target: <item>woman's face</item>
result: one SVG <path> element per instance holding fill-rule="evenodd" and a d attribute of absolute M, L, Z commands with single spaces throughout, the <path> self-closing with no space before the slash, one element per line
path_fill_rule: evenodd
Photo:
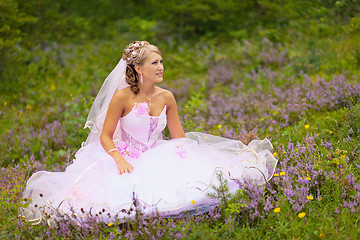
<path fill-rule="evenodd" d="M 143 80 L 144 81 L 158 82 L 162 82 L 163 80 L 163 73 L 164 69 L 162 57 L 157 53 L 155 52 L 150 52 L 146 57 L 144 63 L 140 68 L 142 74 Z"/>

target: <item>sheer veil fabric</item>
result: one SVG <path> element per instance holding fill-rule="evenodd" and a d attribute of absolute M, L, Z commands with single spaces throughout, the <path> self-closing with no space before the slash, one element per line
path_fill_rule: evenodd
<path fill-rule="evenodd" d="M 88 115 L 84 128 L 89 128 L 91 132 L 89 134 L 86 141 L 84 142 L 82 146 L 85 146 L 92 142 L 98 141 L 100 138 L 101 131 L 104 123 L 108 108 L 110 102 L 115 92 L 121 89 L 125 88 L 129 86 L 125 79 L 125 75 L 127 64 L 125 60 L 121 59 L 116 66 L 112 71 L 106 78 L 99 92 L 96 97 Z M 118 125 L 115 131 L 114 135 L 119 136 L 120 131 L 120 126 Z"/>

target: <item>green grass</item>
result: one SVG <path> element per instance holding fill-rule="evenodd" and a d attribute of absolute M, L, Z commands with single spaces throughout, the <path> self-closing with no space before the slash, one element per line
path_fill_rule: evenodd
<path fill-rule="evenodd" d="M 127 42 L 118 35 L 111 41 L 87 40 L 80 44 L 62 43 L 56 47 L 50 44 L 44 49 L 39 46 L 17 52 L 17 57 L 23 59 L 20 65 L 11 66 L 2 74 L 8 78 L 0 80 L 0 88 L 7 90 L 0 95 L 0 130 L 3 141 L 0 145 L 2 156 L 2 175 L 0 207 L 0 239 L 14 238 L 16 235 L 25 238 L 57 238 L 56 232 L 47 237 L 46 232 L 52 230 L 46 225 L 33 226 L 23 221 L 24 227 L 20 228 L 17 210 L 22 204 L 20 198 L 21 192 L 31 172 L 36 170 L 36 166 L 25 166 L 34 158 L 44 164 L 50 171 L 55 165 L 66 166 L 73 158 L 73 154 L 87 137 L 87 131 L 82 128 L 93 100 L 104 79 L 118 61 Z M 297 31 L 290 28 L 286 40 L 273 47 L 277 54 L 284 52 L 287 60 L 279 65 L 275 62 L 270 64 L 264 63 L 262 52 L 270 49 L 259 36 L 250 36 L 247 42 L 236 40 L 217 45 L 203 43 L 179 44 L 177 48 L 168 49 L 164 43 L 159 44 L 164 49 L 165 69 L 165 86 L 174 89 L 190 86 L 188 90 L 178 92 L 179 103 L 184 106 L 180 114 L 194 115 L 200 106 L 206 109 L 206 98 L 210 93 L 206 91 L 207 73 L 216 64 L 235 65 L 231 83 L 244 82 L 244 91 L 257 91 L 257 85 L 261 85 L 264 95 L 269 88 L 271 81 L 264 76 L 263 67 L 267 67 L 279 75 L 273 80 L 276 86 L 292 86 L 302 81 L 305 73 L 311 78 L 322 77 L 329 79 L 335 74 L 344 74 L 350 77 L 359 75 L 360 61 L 358 26 L 358 17 L 349 22 L 326 30 L 326 26 L 315 22 L 309 27 L 314 35 L 297 32 L 298 38 L 290 36 L 291 31 Z M 248 216 L 232 212 L 223 216 L 218 220 L 204 220 L 197 222 L 194 218 L 187 222 L 173 221 L 176 226 L 172 231 L 186 232 L 188 239 L 360 239 L 360 233 L 358 229 L 360 214 L 357 210 L 353 214 L 346 208 L 341 209 L 341 189 L 345 183 L 325 179 L 321 189 L 322 200 L 313 200 L 306 209 L 306 217 L 300 219 L 285 199 L 279 202 L 281 210 L 278 214 L 270 210 L 264 219 L 246 223 L 240 218 Z M 277 127 L 271 133 L 266 129 L 260 129 L 256 132 L 260 138 L 267 137 L 272 138 L 280 163 L 288 156 L 281 151 L 290 141 L 294 143 L 306 143 L 307 134 L 318 134 L 317 165 L 318 169 L 333 170 L 337 175 L 353 173 L 358 183 L 360 172 L 358 168 L 360 150 L 358 129 L 360 129 L 360 106 L 358 102 L 354 107 L 327 111 L 310 111 L 292 125 L 285 128 Z M 97 235 L 102 240 L 112 232 L 117 236 L 124 237 L 118 224 L 113 228 L 99 224 L 95 235 L 78 233 L 75 228 L 68 238 L 79 238 L 90 239 Z M 217 126 L 197 126 L 190 120 L 184 120 L 184 129 L 193 130 L 211 129 L 210 133 L 219 133 Z M 229 84 L 225 85 L 218 84 L 213 90 L 232 94 Z M 258 71 L 259 76 L 253 81 L 245 74 L 250 74 L 252 69 Z M 61 124 L 56 131 L 45 130 L 56 121 Z M 333 151 L 321 145 L 320 141 L 332 143 Z M 349 162 L 341 162 L 344 150 Z M 59 135 L 60 139 L 57 143 L 51 134 Z M 43 137 L 39 137 L 40 131 L 48 131 Z M 232 211 L 230 206 L 223 206 L 225 210 Z M 344 141 L 348 136 L 352 136 L 350 141 Z M 159 223 L 157 228 L 167 228 Z M 342 168 L 338 167 L 337 160 L 342 164 Z"/>

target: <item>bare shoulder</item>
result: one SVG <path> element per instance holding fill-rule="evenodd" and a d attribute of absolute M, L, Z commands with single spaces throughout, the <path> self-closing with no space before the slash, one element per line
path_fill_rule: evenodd
<path fill-rule="evenodd" d="M 168 103 L 174 102 L 175 100 L 175 98 L 172 92 L 166 89 L 165 89 L 158 87 L 157 86 L 158 95 L 162 98 Z"/>
<path fill-rule="evenodd" d="M 116 91 L 113 97 L 113 99 L 121 102 L 126 102 L 132 95 L 132 91 L 131 93 L 130 87 L 126 87 L 128 88 L 124 88 L 120 90 Z"/>

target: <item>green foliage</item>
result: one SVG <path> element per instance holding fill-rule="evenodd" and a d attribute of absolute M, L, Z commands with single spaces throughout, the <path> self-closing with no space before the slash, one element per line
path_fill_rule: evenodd
<path fill-rule="evenodd" d="M 360 148 L 356 146 L 358 140 L 360 140 L 360 136 L 358 131 L 354 131 L 354 129 L 360 129 L 360 105 L 357 105 L 349 109 L 347 108 L 337 110 L 333 112 L 328 112 L 325 114 L 310 114 L 305 118 L 300 121 L 295 125 L 281 130 L 281 138 L 278 139 L 279 141 L 284 143 L 291 137 L 291 141 L 299 141 L 310 132 L 316 133 L 317 135 L 322 137 L 323 140 L 330 140 L 334 141 L 338 143 L 342 146 L 347 144 L 346 150 L 350 145 L 355 151 Z M 343 139 L 347 139 L 349 136 L 353 139 L 349 141 L 343 141 Z M 307 130 L 306 125 L 310 126 Z"/>
<path fill-rule="evenodd" d="M 36 22 L 37 18 L 28 15 L 27 13 L 20 10 L 19 9 L 17 1 L 13 0 L 9 1 L 0 1 L 0 10 L 1 14 L 0 19 L 0 52 L 10 49 L 14 48 L 16 44 L 17 44 L 21 41 L 24 34 L 21 29 L 22 26 L 28 23 L 32 23 Z"/>
<path fill-rule="evenodd" d="M 195 116 L 201 114 L 201 112 L 205 110 L 207 106 L 206 107 L 206 103 L 204 100 L 204 94 L 205 88 L 204 86 L 196 92 L 193 92 L 190 96 L 188 101 L 184 104 L 183 108 L 183 112 L 184 126 L 190 130 L 193 131 L 200 131 L 204 128 L 205 123 L 199 126 L 195 125 L 192 119 Z"/>
<path fill-rule="evenodd" d="M 205 113 L 209 106 L 206 100 L 212 94 L 220 92 L 226 96 L 243 92 L 232 92 L 232 84 L 244 84 L 244 91 L 261 91 L 266 94 L 270 86 L 291 86 L 302 81 L 305 74 L 310 78 L 323 77 L 329 78 L 335 74 L 345 74 L 350 77 L 360 73 L 360 35 L 359 0 L 293 1 L 276 0 L 242 1 L 195 0 L 162 2 L 141 0 L 121 2 L 114 0 L 63 1 L 37 0 L 29 1 L 5 0 L 0 2 L 0 127 L 2 140 L 0 144 L 2 175 L 0 202 L 0 235 L 5 238 L 13 238 L 17 235 L 27 238 L 57 238 L 56 234 L 47 236 L 48 226 L 32 226 L 28 223 L 19 221 L 17 211 L 24 203 L 20 200 L 22 190 L 29 175 L 37 167 L 17 165 L 35 159 L 51 168 L 58 165 L 64 166 L 72 159 L 72 155 L 86 138 L 88 132 L 81 130 L 93 100 L 104 79 L 120 58 L 124 47 L 131 41 L 140 39 L 149 40 L 164 50 L 166 87 L 175 91 L 186 131 L 204 131 L 218 135 L 224 134 L 229 128 L 241 135 L 239 122 L 224 122 L 211 127 L 207 122 L 195 123 L 194 118 Z M 316 238 L 359 239 L 359 232 L 353 229 L 354 223 L 359 222 L 359 214 L 344 209 L 335 214 L 344 193 L 348 199 L 357 195 L 351 187 L 346 191 L 341 191 L 348 186 L 347 174 L 351 172 L 358 178 L 360 173 L 357 169 L 359 154 L 360 105 L 326 112 L 319 111 L 307 113 L 291 126 L 284 128 L 279 126 L 271 133 L 266 129 L 257 129 L 259 137 L 271 137 L 276 142 L 275 147 L 280 149 L 290 141 L 304 143 L 309 135 L 318 134 L 316 150 L 312 156 L 317 159 L 315 170 L 332 170 L 339 181 L 332 179 L 316 179 L 322 183 L 320 190 L 324 200 L 312 202 L 307 208 L 307 218 L 299 219 L 285 198 L 278 203 L 281 210 L 278 214 L 269 209 L 265 218 L 259 221 L 249 220 L 248 196 L 244 190 L 233 196 L 228 195 L 225 183 L 218 187 L 216 197 L 222 201 L 220 218 L 197 220 L 195 216 L 186 223 L 181 219 L 168 219 L 177 227 L 163 238 L 170 238 L 177 232 L 185 234 L 191 239 L 217 239 L 232 238 L 265 239 Z M 120 223 L 114 223 L 114 228 L 100 223 L 93 237 L 113 234 L 119 238 L 125 238 Z M 165 224 L 153 219 L 151 234 L 166 228 Z M 141 236 L 147 236 L 140 222 L 133 222 L 131 226 Z M 218 75 L 210 84 L 211 71 L 232 72 L 231 76 Z M 71 229 L 74 238 L 82 238 L 85 230 Z M 265 121 L 278 115 L 279 111 L 269 109 L 269 116 L 258 120 Z M 278 152 L 280 163 L 287 157 L 286 153 Z M 331 142 L 332 149 L 325 146 L 325 142 Z M 255 108 L 248 111 L 259 111 Z"/>
<path fill-rule="evenodd" d="M 155 27 L 157 26 L 157 22 L 154 20 L 149 20 L 143 19 L 138 16 L 135 16 L 135 17 L 128 19 L 123 23 L 124 27 L 123 28 L 135 39 L 148 40 L 146 41 L 152 42 L 157 41 L 157 39 Z"/>

